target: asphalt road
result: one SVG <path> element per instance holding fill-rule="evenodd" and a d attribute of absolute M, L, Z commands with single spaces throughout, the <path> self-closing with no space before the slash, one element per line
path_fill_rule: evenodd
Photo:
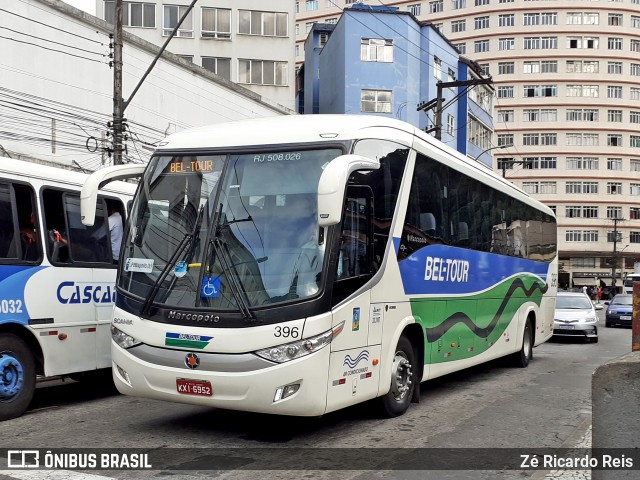
<path fill-rule="evenodd" d="M 155 451 L 160 448 L 170 448 L 167 459 L 172 468 L 144 471 L 95 471 L 94 475 L 121 478 L 252 478 L 265 476 L 254 470 L 232 472 L 233 467 L 259 468 L 262 449 L 268 447 L 301 460 L 301 467 L 320 448 L 350 449 L 351 458 L 338 454 L 329 471 L 270 471 L 269 478 L 525 478 L 535 472 L 481 472 L 459 471 L 420 472 L 403 470 L 390 472 L 373 467 L 377 460 L 374 448 L 405 449 L 440 448 L 488 448 L 493 449 L 573 446 L 589 427 L 591 420 L 591 375 L 600 364 L 631 351 L 631 329 L 605 327 L 600 321 L 600 343 L 591 344 L 575 339 L 551 341 L 534 350 L 534 358 L 527 369 L 512 368 L 498 361 L 421 384 L 421 403 L 412 405 L 406 415 L 393 419 L 381 419 L 372 404 L 363 404 L 317 418 L 293 418 L 219 410 L 122 396 L 112 390 L 70 381 L 39 385 L 33 404 L 23 417 L 3 423 L 0 448 L 99 448 L 131 448 Z M 247 455 L 229 455 L 228 448 L 242 448 Z M 21 476 L 14 472 L 8 478 L 42 478 Z M 251 465 L 251 452 L 258 453 Z M 362 466 L 370 461 L 372 466 Z"/>

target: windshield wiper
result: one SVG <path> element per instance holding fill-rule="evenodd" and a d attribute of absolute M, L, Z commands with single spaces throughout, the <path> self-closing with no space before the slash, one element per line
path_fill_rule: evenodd
<path fill-rule="evenodd" d="M 185 234 L 178 245 L 176 249 L 161 271 L 153 285 L 151 291 L 148 295 L 141 309 L 141 316 L 148 315 L 150 307 L 159 292 L 160 286 L 164 281 L 169 273 L 171 267 L 175 265 L 177 259 L 188 246 L 190 247 L 187 258 L 193 255 L 195 248 L 195 243 L 193 240 L 197 231 L 200 227 L 204 210 L 204 206 L 201 206 L 198 212 L 195 224 L 191 231 Z"/>
<path fill-rule="evenodd" d="M 244 318 L 252 321 L 256 320 L 250 309 L 247 295 L 239 275 L 228 253 L 226 243 L 217 235 L 221 232 L 217 232 L 212 240 L 213 246 L 218 254 L 222 265 L 223 273 L 225 273 L 230 288 L 240 311 Z"/>

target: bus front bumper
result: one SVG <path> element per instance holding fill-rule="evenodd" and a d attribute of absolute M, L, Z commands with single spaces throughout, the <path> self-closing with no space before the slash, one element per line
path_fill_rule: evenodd
<path fill-rule="evenodd" d="M 204 352 L 183 351 L 144 346 L 136 352 L 137 347 L 126 350 L 112 342 L 113 377 L 117 388 L 123 394 L 174 402 L 252 412 L 302 416 L 318 416 L 324 414 L 326 410 L 330 348 L 326 347 L 312 354 L 287 362 L 279 364 L 268 362 L 252 354 L 211 354 Z"/>

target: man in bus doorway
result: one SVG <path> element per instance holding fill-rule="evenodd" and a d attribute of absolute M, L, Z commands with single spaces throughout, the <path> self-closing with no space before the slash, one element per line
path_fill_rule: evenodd
<path fill-rule="evenodd" d="M 123 226 L 122 217 L 120 213 L 113 204 L 108 204 L 108 219 L 113 259 L 113 263 L 117 265 L 118 263 L 123 233 Z"/>

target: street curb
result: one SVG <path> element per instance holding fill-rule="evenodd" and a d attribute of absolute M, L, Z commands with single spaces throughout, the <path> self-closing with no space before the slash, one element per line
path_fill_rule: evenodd
<path fill-rule="evenodd" d="M 572 448 L 577 446 L 591 426 L 592 422 L 591 417 L 591 413 L 588 414 L 584 413 L 580 415 L 582 419 L 578 425 L 570 434 L 565 441 L 561 444 L 559 448 Z M 541 471 L 538 471 L 529 478 L 532 480 L 544 480 L 546 476 L 551 474 L 552 470 L 545 470 Z M 554 473 L 553 476 L 554 479 L 558 478 L 558 474 Z M 557 473 L 557 469 L 552 471 Z"/>

